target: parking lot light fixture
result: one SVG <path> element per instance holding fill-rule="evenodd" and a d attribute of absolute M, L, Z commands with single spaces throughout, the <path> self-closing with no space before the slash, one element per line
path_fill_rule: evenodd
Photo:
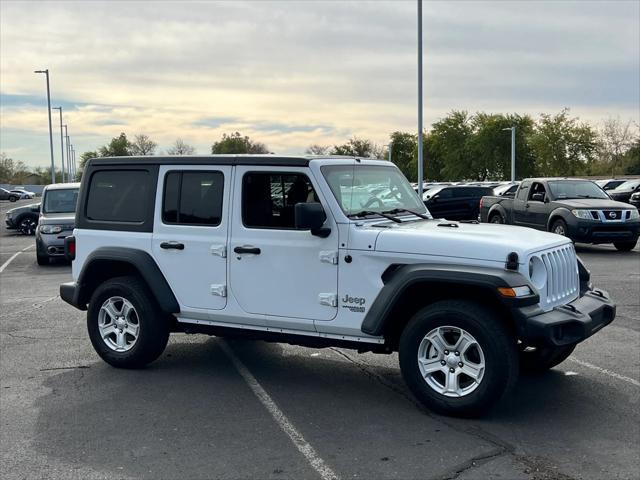
<path fill-rule="evenodd" d="M 61 153 L 62 181 L 64 184 L 65 180 L 65 173 L 64 150 L 63 130 L 62 115 L 62 107 L 53 107 L 54 110 L 59 110 L 60 124 L 60 135 L 61 149 Z"/>
<path fill-rule="evenodd" d="M 418 32 L 418 196 L 422 199 L 423 191 L 423 119 L 423 72 L 422 43 L 422 0 L 417 0 Z"/>
<path fill-rule="evenodd" d="M 49 134 L 50 146 L 51 170 L 51 180 L 52 184 L 55 184 L 55 167 L 54 163 L 53 142 L 52 128 L 51 109 L 50 91 L 49 74 L 49 69 L 43 70 L 37 70 L 33 73 L 41 74 L 45 74 L 46 78 L 47 99 L 48 109 Z"/>
<path fill-rule="evenodd" d="M 515 138 L 516 126 L 505 128 L 501 130 L 505 131 L 511 131 L 511 182 L 515 182 Z"/>

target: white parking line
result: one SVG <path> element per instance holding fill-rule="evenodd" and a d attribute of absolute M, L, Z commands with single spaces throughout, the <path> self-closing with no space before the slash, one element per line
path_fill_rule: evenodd
<path fill-rule="evenodd" d="M 318 473 L 323 480 L 339 480 L 339 476 L 329 467 L 302 435 L 288 419 L 273 400 L 247 368 L 228 346 L 225 341 L 221 340 L 219 344 L 223 350 L 231 360 L 240 374 L 256 396 L 263 405 L 269 412 L 279 426 L 289 437 L 298 450 Z"/>
<path fill-rule="evenodd" d="M 580 365 L 584 367 L 589 368 L 598 372 L 620 380 L 624 381 L 633 385 L 640 387 L 640 382 L 634 379 L 603 368 L 597 366 L 587 362 L 571 357 L 567 360 L 569 360 Z"/>
<path fill-rule="evenodd" d="M 27 251 L 28 250 L 34 246 L 32 245 L 29 246 L 14 254 L 4 263 L 0 267 L 0 273 L 2 273 L 11 262 L 23 252 Z"/>

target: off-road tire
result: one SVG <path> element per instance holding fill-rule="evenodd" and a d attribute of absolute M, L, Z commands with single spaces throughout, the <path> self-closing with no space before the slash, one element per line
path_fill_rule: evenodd
<path fill-rule="evenodd" d="M 636 246 L 637 242 L 637 239 L 636 241 L 624 242 L 614 242 L 614 245 L 617 250 L 625 252 L 630 251 Z"/>
<path fill-rule="evenodd" d="M 165 349 L 169 336 L 169 319 L 160 309 L 155 299 L 144 282 L 135 276 L 125 276 L 110 279 L 99 286 L 93 294 L 89 303 L 87 314 L 87 326 L 90 339 L 95 350 L 104 361 L 117 368 L 141 368 L 157 359 Z M 98 325 L 99 312 L 104 302 L 111 297 L 121 297 L 129 301 L 136 309 L 139 325 L 139 332 L 137 340 L 130 350 L 123 352 L 118 352 L 108 347 L 101 337 Z"/>
<path fill-rule="evenodd" d="M 538 347 L 534 350 L 526 350 L 522 347 L 519 352 L 520 360 L 520 367 L 523 372 L 538 373 L 544 372 L 558 365 L 566 360 L 572 353 L 577 345 L 573 344 L 571 345 L 558 347 L 550 346 L 542 346 Z"/>
<path fill-rule="evenodd" d="M 409 388 L 421 403 L 431 410 L 441 414 L 466 417 L 476 417 L 485 413 L 495 405 L 516 383 L 519 372 L 519 359 L 516 339 L 509 331 L 503 319 L 484 306 L 476 302 L 460 300 L 447 300 L 437 302 L 418 311 L 410 320 L 401 335 L 399 346 L 399 358 L 402 375 Z M 421 373 L 418 364 L 418 350 L 421 342 L 428 333 L 440 326 L 450 326 L 463 329 L 471 334 L 481 347 L 485 358 L 485 371 L 480 383 L 471 393 L 461 397 L 449 397 L 436 391 L 428 385 Z"/>

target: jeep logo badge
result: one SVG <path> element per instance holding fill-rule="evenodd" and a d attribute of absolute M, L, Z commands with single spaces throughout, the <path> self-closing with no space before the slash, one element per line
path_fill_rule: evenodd
<path fill-rule="evenodd" d="M 617 215 L 616 214 L 614 211 L 610 211 L 609 216 L 611 219 L 615 219 Z"/>
<path fill-rule="evenodd" d="M 343 304 L 343 308 L 346 308 L 355 313 L 363 313 L 365 310 L 364 306 L 366 302 L 366 299 L 362 297 L 352 297 L 347 294 L 341 299 Z"/>

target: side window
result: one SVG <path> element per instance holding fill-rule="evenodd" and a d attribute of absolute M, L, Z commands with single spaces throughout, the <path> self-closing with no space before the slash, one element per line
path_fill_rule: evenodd
<path fill-rule="evenodd" d="M 437 193 L 438 198 L 444 199 L 448 199 L 453 197 L 453 188 L 444 188 Z"/>
<path fill-rule="evenodd" d="M 318 198 L 307 176 L 303 174 L 291 173 L 249 172 L 243 177 L 242 194 L 242 217 L 244 225 L 249 228 L 295 229 L 294 208 L 297 203 L 318 202 Z"/>
<path fill-rule="evenodd" d="M 545 188 L 543 184 L 537 182 L 532 185 L 528 198 L 529 200 L 533 200 L 533 195 L 538 194 L 542 194 L 544 198 L 546 191 L 545 193 Z"/>
<path fill-rule="evenodd" d="M 150 185 L 150 173 L 145 170 L 101 170 L 95 172 L 91 178 L 86 206 L 86 216 L 89 220 L 115 222 L 140 223 L 144 222 L 147 211 L 147 202 Z"/>
<path fill-rule="evenodd" d="M 165 177 L 164 194 L 163 198 L 162 219 L 164 223 L 171 224 L 205 226 L 215 226 L 220 225 L 222 216 L 224 177 L 222 173 L 217 171 L 171 171 Z"/>
<path fill-rule="evenodd" d="M 526 200 L 529 192 L 530 183 L 528 182 L 523 182 L 517 194 L 517 199 L 522 200 L 522 201 Z"/>

